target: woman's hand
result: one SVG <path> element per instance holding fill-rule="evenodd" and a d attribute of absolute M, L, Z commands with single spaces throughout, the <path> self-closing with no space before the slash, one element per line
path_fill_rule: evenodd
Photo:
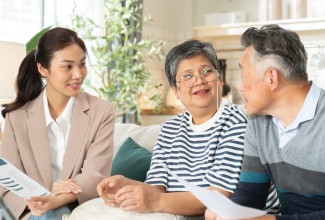
<path fill-rule="evenodd" d="M 55 198 L 52 196 L 40 196 L 38 197 L 33 197 L 30 199 L 25 200 L 26 203 L 32 214 L 32 215 L 36 216 L 40 216 L 47 212 L 48 211 L 57 208 L 55 204 Z"/>
<path fill-rule="evenodd" d="M 118 190 L 127 185 L 127 178 L 121 175 L 116 175 L 114 176 L 113 176 L 106 178 L 100 182 L 97 186 L 97 191 L 100 197 L 105 201 L 106 205 L 108 205 L 114 207 L 116 203 L 115 195 Z"/>
<path fill-rule="evenodd" d="M 77 194 L 81 192 L 82 192 L 82 190 L 80 186 L 73 180 L 71 179 L 67 179 L 69 180 L 58 180 L 55 182 L 54 182 L 52 187 L 51 194 L 52 196 L 56 196 L 61 194 L 65 194 L 72 193 L 76 195 Z"/>
<path fill-rule="evenodd" d="M 116 194 L 116 202 L 119 203 L 121 208 L 126 211 L 150 212 L 155 212 L 156 210 L 155 209 L 160 198 L 161 193 L 158 192 L 146 187 L 145 185 L 129 185 L 120 189 Z"/>
<path fill-rule="evenodd" d="M 217 215 L 210 210 L 208 209 L 206 209 L 205 214 L 205 220 L 216 220 L 217 219 Z"/>

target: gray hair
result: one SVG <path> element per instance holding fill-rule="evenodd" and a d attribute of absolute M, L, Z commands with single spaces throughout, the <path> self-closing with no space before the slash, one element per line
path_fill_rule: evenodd
<path fill-rule="evenodd" d="M 251 61 L 257 68 L 258 72 L 263 73 L 270 67 L 277 69 L 286 79 L 292 82 L 299 82 L 308 79 L 306 68 L 307 68 L 307 54 L 303 44 L 300 40 L 299 36 L 294 31 L 287 30 L 273 24 L 274 25 L 265 25 L 259 29 L 252 27 L 246 30 L 242 36 L 241 41 L 242 45 L 246 48 L 251 46 L 255 49 L 251 56 Z"/>
<path fill-rule="evenodd" d="M 171 87 L 177 87 L 176 84 L 176 79 L 177 69 L 179 64 L 182 60 L 187 59 L 195 55 L 202 54 L 208 58 L 215 69 L 219 72 L 220 72 L 220 70 L 216 53 L 211 43 L 198 41 L 199 40 L 189 40 L 172 48 L 168 54 L 167 55 L 165 65 L 165 70 L 169 83 Z"/>

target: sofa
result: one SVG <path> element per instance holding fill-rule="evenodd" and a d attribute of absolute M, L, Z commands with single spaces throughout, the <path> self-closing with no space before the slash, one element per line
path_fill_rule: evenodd
<path fill-rule="evenodd" d="M 140 125 L 132 124 L 115 123 L 114 136 L 114 154 L 115 156 L 119 148 L 125 140 L 129 137 L 133 138 L 135 142 L 136 142 L 141 146 L 151 151 L 152 151 L 154 146 L 156 143 L 157 139 L 160 129 L 160 125 L 138 126 Z"/>
<path fill-rule="evenodd" d="M 112 170 L 112 174 L 122 174 L 130 178 L 140 180 L 138 181 L 143 181 L 146 175 L 146 172 L 149 168 L 153 148 L 156 142 L 160 129 L 160 125 L 141 126 L 133 124 L 124 124 L 116 123 L 114 137 L 114 154 Z M 73 212 L 69 215 L 64 216 L 63 220 L 87 220 L 91 219 L 102 220 L 127 220 L 131 219 L 136 220 L 174 220 L 179 219 L 179 216 L 165 213 L 147 213 L 125 212 L 118 208 L 110 207 L 104 204 L 103 198 L 96 198 L 82 204 L 73 210 Z M 139 172 L 140 169 L 140 174 L 135 175 L 134 172 Z M 121 159 L 120 164 L 116 161 Z M 144 168 L 141 164 L 145 164 Z"/>

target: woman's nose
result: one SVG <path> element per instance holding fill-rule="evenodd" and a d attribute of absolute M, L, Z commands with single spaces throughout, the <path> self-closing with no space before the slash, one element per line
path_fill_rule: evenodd
<path fill-rule="evenodd" d="M 73 73 L 73 76 L 71 76 L 75 79 L 83 78 L 82 77 L 82 70 L 78 68 L 77 67 Z"/>
<path fill-rule="evenodd" d="M 207 82 L 203 76 L 201 75 L 195 75 L 196 79 L 196 81 L 195 85 L 199 85 L 204 84 Z"/>

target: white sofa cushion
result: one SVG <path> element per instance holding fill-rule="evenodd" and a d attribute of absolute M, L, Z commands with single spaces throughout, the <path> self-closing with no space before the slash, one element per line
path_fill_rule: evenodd
<path fill-rule="evenodd" d="M 130 212 L 126 212 L 120 209 L 121 208 L 110 207 L 105 204 L 102 198 L 97 198 L 86 202 L 75 208 L 70 216 L 69 220 L 87 220 L 91 219 L 102 220 L 131 220 L 129 219 L 136 220 L 178 220 L 183 218 L 181 216 L 165 213 L 146 213 Z"/>
<path fill-rule="evenodd" d="M 151 151 L 153 151 L 153 147 L 155 146 L 161 126 L 159 125 L 141 126 L 134 124 L 130 124 L 116 123 L 115 125 L 114 138 L 114 157 L 117 152 L 119 148 L 125 140 L 129 137 L 130 137 L 137 143 L 141 146 Z"/>

